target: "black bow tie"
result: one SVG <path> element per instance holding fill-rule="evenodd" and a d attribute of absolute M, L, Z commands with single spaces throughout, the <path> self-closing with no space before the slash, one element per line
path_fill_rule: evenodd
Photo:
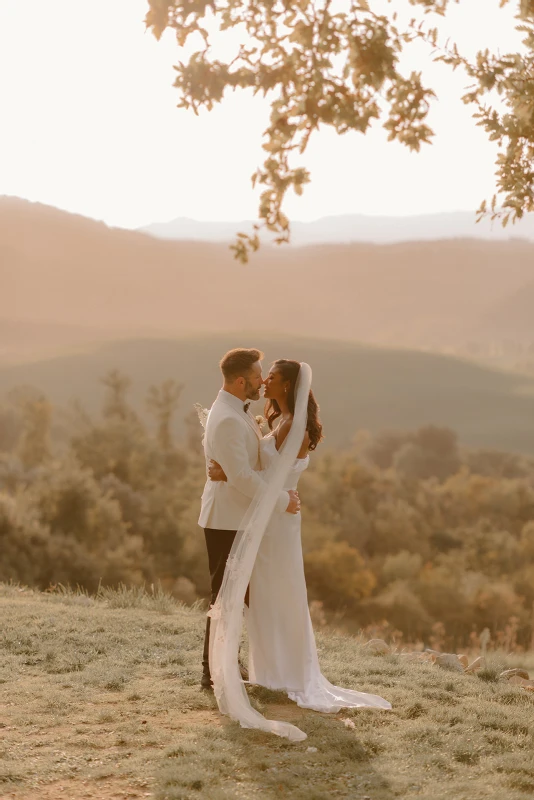
<path fill-rule="evenodd" d="M 243 408 L 244 412 L 247 413 L 248 411 L 249 405 L 250 407 L 250 402 L 245 402 Z"/>

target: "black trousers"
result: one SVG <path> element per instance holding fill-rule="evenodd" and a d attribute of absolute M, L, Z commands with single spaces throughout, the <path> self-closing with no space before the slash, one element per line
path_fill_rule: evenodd
<path fill-rule="evenodd" d="M 237 531 L 210 529 L 204 529 L 207 550 L 211 585 L 211 590 L 210 607 L 215 603 L 218 594 L 221 587 L 227 560 Z M 211 618 L 207 617 L 202 663 L 204 674 L 209 674 L 209 646 L 210 626 Z M 245 602 L 248 606 L 249 598 L 249 591 L 247 587 Z"/>

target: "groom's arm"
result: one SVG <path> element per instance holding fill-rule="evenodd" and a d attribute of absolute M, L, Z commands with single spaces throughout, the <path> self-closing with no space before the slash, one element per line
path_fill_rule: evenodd
<path fill-rule="evenodd" d="M 243 434 L 243 427 L 239 420 L 229 417 L 219 422 L 213 436 L 213 449 L 217 455 L 217 460 L 226 474 L 228 483 L 248 497 L 253 498 L 259 489 L 264 486 L 265 482 L 261 476 L 261 471 L 255 471 L 250 467 L 248 454 Z M 290 497 L 288 491 L 281 491 L 276 506 L 276 511 L 285 512 L 290 502 Z"/>

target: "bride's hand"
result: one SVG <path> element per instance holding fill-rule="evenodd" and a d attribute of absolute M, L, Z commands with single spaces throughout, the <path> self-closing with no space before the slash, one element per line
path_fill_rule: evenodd
<path fill-rule="evenodd" d="M 215 460 L 210 460 L 208 469 L 208 473 L 210 480 L 215 481 L 227 481 L 227 477 L 222 467 Z"/>

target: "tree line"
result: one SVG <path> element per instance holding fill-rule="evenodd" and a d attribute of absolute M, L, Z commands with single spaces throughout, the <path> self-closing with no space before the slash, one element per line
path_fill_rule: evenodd
<path fill-rule="evenodd" d="M 534 647 L 534 460 L 515 454 L 461 448 L 453 431 L 427 425 L 413 432 L 356 432 L 351 448 L 335 451 L 322 444 L 298 484 L 303 506 L 303 544 L 309 599 L 317 622 L 336 622 L 351 630 L 377 630 L 400 641 L 454 648 L 476 645 L 481 632 L 487 627 L 496 646 L 525 649 Z M 181 386 L 172 380 L 150 388 L 145 403 L 154 423 L 150 425 L 128 401 L 129 378 L 115 370 L 105 375 L 102 410 L 92 418 L 79 402 L 68 409 L 53 408 L 45 396 L 30 387 L 15 388 L 0 407 L 0 579 L 45 589 L 56 584 L 78 585 L 92 592 L 103 586 L 159 584 L 186 603 L 209 596 L 209 579 L 203 537 L 197 521 L 205 474 L 200 424 L 193 408 L 187 415 L 186 440 L 174 442 L 172 422 L 180 407 Z"/>

